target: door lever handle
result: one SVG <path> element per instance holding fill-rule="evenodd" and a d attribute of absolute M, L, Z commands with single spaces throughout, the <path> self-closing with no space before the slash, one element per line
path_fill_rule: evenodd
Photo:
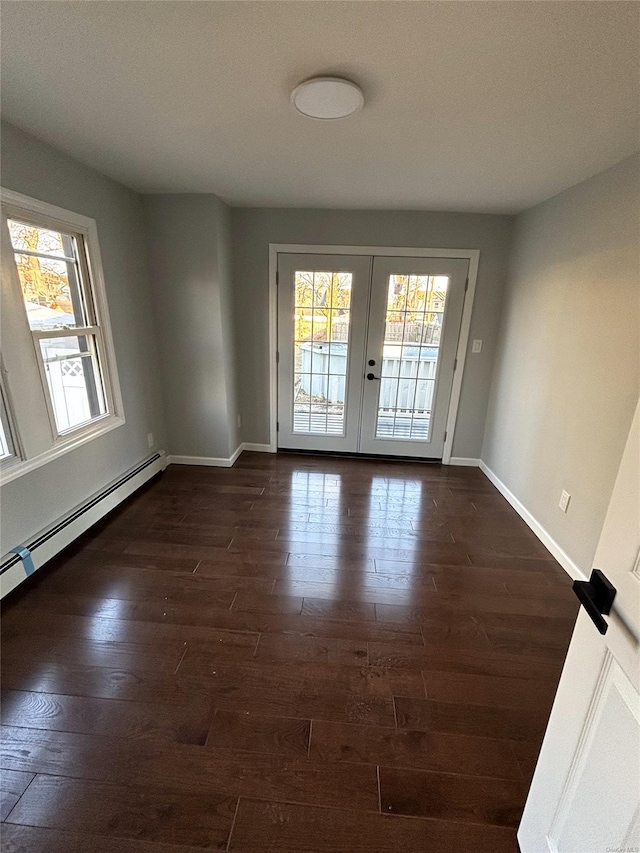
<path fill-rule="evenodd" d="M 574 581 L 572 587 L 574 592 L 594 623 L 599 632 L 604 635 L 607 631 L 608 625 L 602 615 L 609 615 L 617 590 L 600 570 L 594 569 L 591 574 L 589 581 Z"/>
<path fill-rule="evenodd" d="M 380 380 L 380 377 L 376 377 L 373 373 L 367 373 L 366 376 L 367 379 L 371 381 L 372 380 Z"/>

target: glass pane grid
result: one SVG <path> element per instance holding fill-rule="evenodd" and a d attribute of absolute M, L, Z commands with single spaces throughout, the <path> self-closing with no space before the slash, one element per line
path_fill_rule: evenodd
<path fill-rule="evenodd" d="M 445 306 L 448 278 L 444 276 L 427 276 L 408 274 L 394 274 L 389 277 L 383 356 L 376 428 L 376 437 L 390 439 L 428 440 L 430 435 L 431 417 L 439 351 L 439 345 Z"/>
<path fill-rule="evenodd" d="M 66 242 L 74 239 L 69 235 L 64 235 L 57 231 L 41 227 L 34 226 L 18 220 L 8 219 L 8 224 L 12 246 L 15 251 L 32 251 L 44 256 L 62 258 L 75 256 L 68 254 Z"/>
<path fill-rule="evenodd" d="M 14 251 L 14 258 L 23 296 L 29 326 L 33 330 L 47 330 L 86 327 L 89 323 L 76 259 L 77 251 L 75 238 L 49 229 L 8 219 L 9 230 Z"/>
<path fill-rule="evenodd" d="M 71 337 L 42 338 L 39 342 L 52 406 L 57 428 L 60 433 L 73 429 L 106 413 L 106 406 L 94 336 L 75 336 Z"/>
<path fill-rule="evenodd" d="M 346 378 L 350 316 L 351 273 L 315 271 L 296 271 L 295 276 L 294 341 L 293 432 L 327 435 L 344 435 L 344 413 L 346 398 Z"/>

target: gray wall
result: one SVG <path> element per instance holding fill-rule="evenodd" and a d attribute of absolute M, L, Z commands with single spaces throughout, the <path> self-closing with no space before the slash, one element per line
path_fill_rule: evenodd
<path fill-rule="evenodd" d="M 485 341 L 481 355 L 468 355 L 453 456 L 479 457 L 483 460 L 582 568 L 589 569 L 638 394 L 639 344 L 639 157 L 632 158 L 517 217 L 514 237 L 512 218 L 493 215 L 339 210 L 232 209 L 212 195 L 140 196 L 9 125 L 2 125 L 2 183 L 6 187 L 97 219 L 127 424 L 3 487 L 2 537 L 4 550 L 21 542 L 148 454 L 147 432 L 174 454 L 227 458 L 238 446 L 237 414 L 242 412 L 244 442 L 268 442 L 268 243 L 404 246 L 481 249 L 480 272 L 470 338 Z M 573 494 L 569 512 L 564 516 L 556 505 L 562 488 Z M 508 249 L 513 236 L 509 282 L 505 290 Z M 153 276 L 148 275 L 146 243 Z"/>
<path fill-rule="evenodd" d="M 487 464 L 583 570 L 589 571 L 638 397 L 639 356 L 640 158 L 635 156 L 524 213 L 517 218 L 482 456 Z M 562 488 L 573 495 L 567 515 L 557 506 Z"/>
<path fill-rule="evenodd" d="M 144 197 L 145 215 L 155 313 L 161 347 L 162 380 L 170 450 L 175 455 L 228 458 L 238 446 L 231 291 L 229 208 L 213 194 L 169 194 Z"/>
<path fill-rule="evenodd" d="M 232 226 L 237 352 L 240 381 L 240 405 L 244 427 L 243 441 L 265 443 L 269 442 L 268 243 L 322 244 L 477 249 L 481 251 L 479 277 L 470 338 L 484 339 L 483 353 L 468 355 L 453 451 L 453 456 L 480 457 L 487 402 L 512 223 L 512 217 L 494 215 L 391 211 L 320 210 L 296 209 L 235 209 L 231 210 Z"/>
<path fill-rule="evenodd" d="M 147 432 L 154 432 L 157 447 L 167 446 L 160 392 L 156 343 L 153 324 L 140 196 L 10 125 L 2 124 L 2 186 L 96 219 L 126 420 L 126 424 L 2 487 L 2 552 L 21 543 L 104 485 L 149 455 Z"/>

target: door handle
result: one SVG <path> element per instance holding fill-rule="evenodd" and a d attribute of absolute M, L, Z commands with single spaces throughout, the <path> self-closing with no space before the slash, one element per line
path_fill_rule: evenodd
<path fill-rule="evenodd" d="M 371 381 L 372 380 L 380 380 L 380 377 L 376 377 L 373 373 L 367 373 L 366 376 L 367 379 Z"/>
<path fill-rule="evenodd" d="M 602 615 L 609 615 L 617 590 L 600 570 L 594 569 L 591 574 L 589 581 L 574 581 L 572 587 L 574 592 L 594 623 L 599 632 L 604 635 L 607 631 L 608 625 Z"/>

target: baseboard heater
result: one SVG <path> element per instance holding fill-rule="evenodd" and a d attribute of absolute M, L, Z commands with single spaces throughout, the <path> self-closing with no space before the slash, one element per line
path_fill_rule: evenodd
<path fill-rule="evenodd" d="M 113 481 L 101 490 L 25 543 L 16 543 L 16 550 L 5 555 L 0 563 L 0 599 L 6 595 L 23 581 L 33 570 L 37 570 L 109 512 L 167 466 L 167 456 L 162 452 L 157 452 Z M 22 548 L 23 556 L 16 551 Z"/>

